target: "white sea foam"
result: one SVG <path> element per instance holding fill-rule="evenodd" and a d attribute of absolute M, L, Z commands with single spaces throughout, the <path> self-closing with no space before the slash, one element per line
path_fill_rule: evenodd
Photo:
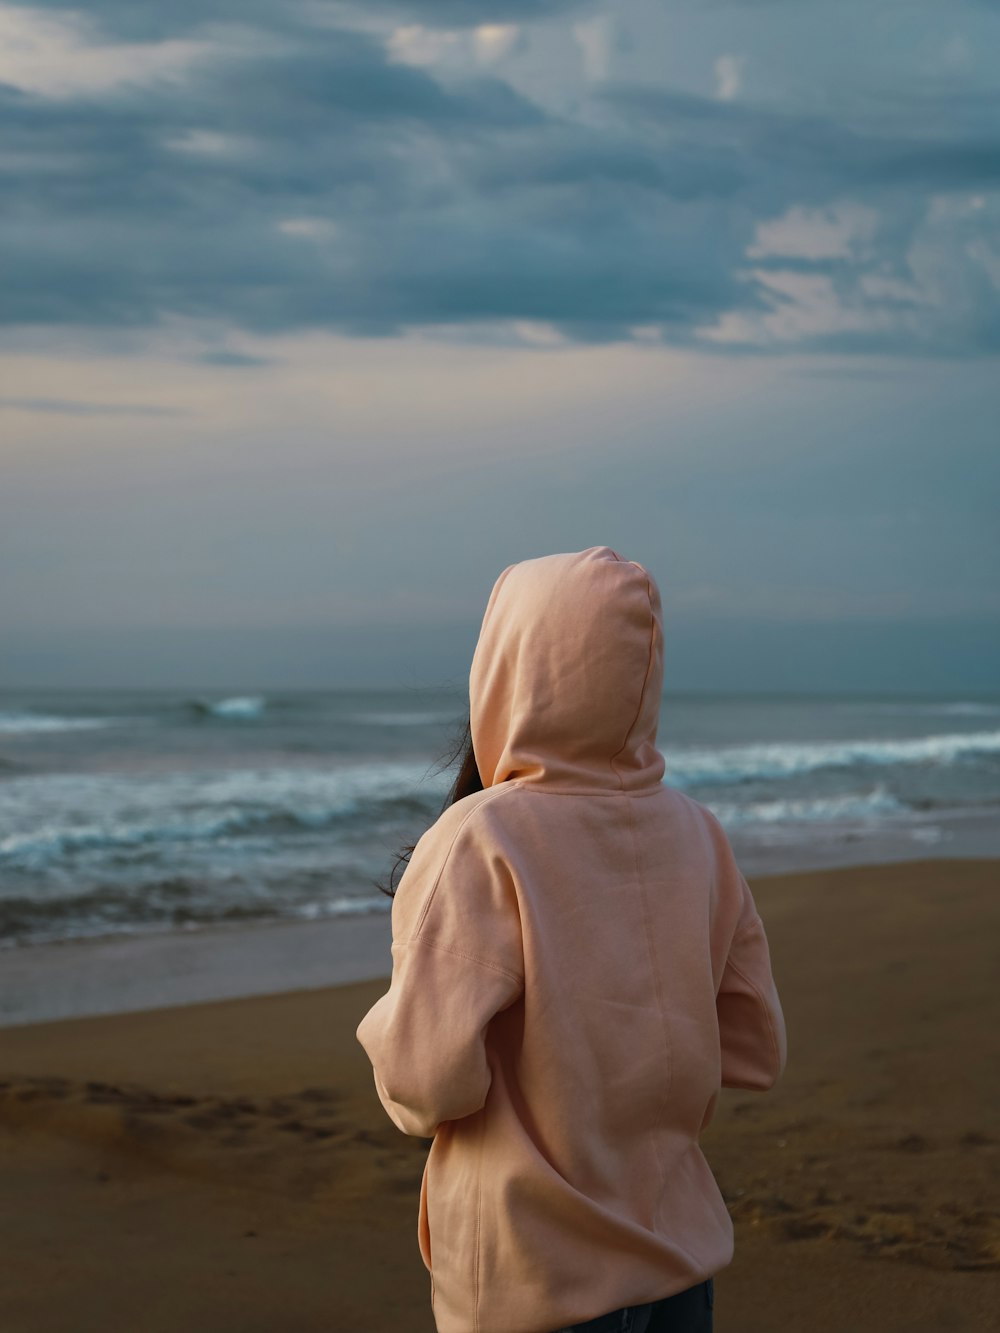
<path fill-rule="evenodd" d="M 374 803 L 443 798 L 445 789 L 441 775 L 428 775 L 428 766 L 407 762 L 380 762 L 326 769 L 289 768 L 154 774 L 60 774 L 17 777 L 0 784 L 0 864 L 33 871 L 80 851 L 208 841 L 258 830 L 319 829 L 371 810 Z"/>
<path fill-rule="evenodd" d="M 354 722 L 380 726 L 402 726 L 435 725 L 439 723 L 457 721 L 453 713 L 433 712 L 376 712 L 353 715 L 350 720 Z"/>
<path fill-rule="evenodd" d="M 119 719 L 67 717 L 34 713 L 26 711 L 0 711 L 0 733 L 9 734 L 24 734 L 96 729 L 112 725 Z"/>
<path fill-rule="evenodd" d="M 191 705 L 198 713 L 226 720 L 254 720 L 262 715 L 266 707 L 266 699 L 262 696 L 233 696 L 217 701 L 193 700 Z"/>
<path fill-rule="evenodd" d="M 950 715 L 959 716 L 994 715 L 1000 712 L 1000 702 L 978 701 L 946 701 L 934 702 L 918 701 L 876 702 L 852 701 L 838 704 L 840 711 L 861 711 L 867 713 L 885 713 L 907 715 Z"/>
<path fill-rule="evenodd" d="M 915 828 L 911 831 L 910 835 L 913 840 L 921 843 L 934 844 L 942 840 L 945 835 L 945 830 L 938 826 L 934 825 L 923 825 Z"/>
<path fill-rule="evenodd" d="M 344 897 L 299 905 L 295 910 L 295 915 L 311 920 L 321 919 L 333 916 L 366 915 L 391 911 L 392 900 L 386 893 L 375 896 L 357 897 Z"/>
<path fill-rule="evenodd" d="M 713 801 L 712 810 L 727 827 L 756 824 L 769 824 L 820 821 L 827 823 L 843 820 L 893 815 L 905 811 L 906 807 L 893 796 L 884 785 L 880 784 L 870 791 L 845 793 L 837 796 L 777 799 L 739 804 Z"/>
<path fill-rule="evenodd" d="M 781 779 L 826 768 L 927 763 L 945 765 L 972 753 L 1000 753 L 1000 730 L 933 735 L 915 738 L 763 743 L 717 748 L 697 747 L 664 749 L 667 780 L 673 785 L 685 786 L 711 782 L 736 782 L 754 779 Z"/>

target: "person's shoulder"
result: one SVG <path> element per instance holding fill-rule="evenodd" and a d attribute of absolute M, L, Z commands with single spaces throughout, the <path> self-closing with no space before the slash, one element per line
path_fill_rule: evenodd
<path fill-rule="evenodd" d="M 473 961 L 486 960 L 517 977 L 520 921 L 513 878 L 507 869 L 504 840 L 494 837 L 483 818 L 500 793 L 477 792 L 447 806 L 416 843 L 394 893 L 391 911 L 393 950 L 413 945 L 417 941 L 449 951 L 469 952 L 471 940 L 482 936 Z"/>
<path fill-rule="evenodd" d="M 672 788 L 675 795 L 711 848 L 717 863 L 728 864 L 734 857 L 732 846 L 727 832 L 718 815 L 708 806 L 686 793 Z"/>
<path fill-rule="evenodd" d="M 704 824 L 714 831 L 722 830 L 722 823 L 712 809 L 689 794 L 675 789 L 677 796 L 696 818 L 700 819 Z"/>
<path fill-rule="evenodd" d="M 504 783 L 472 793 L 447 806 L 419 840 L 417 846 L 426 851 L 433 849 L 439 851 L 447 849 L 461 837 L 464 843 L 475 842 L 477 838 L 495 826 L 490 814 L 490 808 L 512 791 L 511 784 Z"/>
<path fill-rule="evenodd" d="M 719 824 L 719 821 L 709 808 L 676 786 L 672 786 L 665 782 L 660 782 L 660 794 L 678 810 L 682 810 L 691 819 L 706 825 Z"/>

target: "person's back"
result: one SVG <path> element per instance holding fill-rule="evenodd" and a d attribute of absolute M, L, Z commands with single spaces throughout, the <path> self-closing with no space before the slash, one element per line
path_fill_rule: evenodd
<path fill-rule="evenodd" d="M 491 593 L 470 674 L 470 723 L 482 788 L 451 805 L 419 841 L 392 904 L 394 974 L 389 990 L 362 1021 L 357 1034 L 372 1060 L 378 1094 L 390 1117 L 406 1133 L 434 1137 L 422 1183 L 418 1228 L 420 1253 L 431 1274 L 433 1310 L 439 1333 L 541 1333 L 683 1292 L 727 1266 L 733 1255 L 733 1224 L 698 1142 L 723 1086 L 765 1089 L 777 1079 L 787 1058 L 785 1030 L 761 920 L 721 825 L 705 806 L 663 783 L 664 761 L 655 745 L 663 671 L 660 598 L 648 572 L 603 546 L 508 566 Z"/>

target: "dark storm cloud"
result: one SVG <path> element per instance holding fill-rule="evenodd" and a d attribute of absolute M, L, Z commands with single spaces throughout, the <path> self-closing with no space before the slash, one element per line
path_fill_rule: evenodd
<path fill-rule="evenodd" d="M 287 4 L 271 0 L 93 0 L 85 6 L 74 6 L 70 0 L 33 0 L 32 7 L 39 10 L 65 11 L 74 9 L 105 32 L 130 41 L 143 41 L 185 35 L 212 24 L 229 23 L 285 31 L 314 26 L 317 20 L 336 22 L 346 17 L 364 16 L 368 20 L 459 27 L 516 22 L 552 18 L 569 11 L 585 11 L 594 7 L 598 0 L 356 0 L 355 4 L 333 0 L 288 0 Z"/>
<path fill-rule="evenodd" d="M 509 319 L 546 321 L 582 342 L 620 338 L 634 325 L 659 325 L 670 342 L 704 344 L 695 331 L 729 312 L 762 317 L 785 299 L 740 275 L 759 224 L 798 206 L 820 207 L 847 198 L 879 209 L 879 228 L 872 244 L 880 278 L 909 282 L 908 255 L 932 194 L 1000 186 L 1000 124 L 996 101 L 956 89 L 866 103 L 840 118 L 621 84 L 597 86 L 586 105 L 601 116 L 548 112 L 491 72 L 438 80 L 427 70 L 391 61 L 376 35 L 325 25 L 304 32 L 305 12 L 268 7 L 268 24 L 282 26 L 280 42 L 230 42 L 213 29 L 211 58 L 194 61 L 180 83 L 152 80 L 98 93 L 56 97 L 2 88 L 0 320 L 6 323 L 150 327 L 167 315 L 209 317 L 260 333 L 322 326 L 360 335 L 382 335 L 417 325 Z M 962 274 L 961 309 L 942 320 L 925 310 L 919 338 L 885 325 L 812 331 L 809 344 L 828 348 L 936 350 L 954 354 L 1000 347 L 997 293 L 986 264 Z M 181 33 L 188 16 L 256 22 L 265 9 L 253 3 L 167 6 L 106 1 L 91 12 L 111 25 L 128 14 L 134 36 L 157 19 Z M 754 259 L 754 266 L 826 275 L 840 299 L 865 308 L 854 257 L 777 253 Z M 465 18 L 525 18 L 552 5 L 462 5 Z M 393 7 L 428 20 L 460 11 L 443 2 Z M 915 305 L 901 288 L 879 300 L 882 312 Z"/>
<path fill-rule="evenodd" d="M 803 184 L 800 196 L 828 197 L 831 181 L 846 186 L 934 189 L 992 187 L 1000 183 L 1000 99 L 929 95 L 904 105 L 910 133 L 883 129 L 869 119 L 856 126 L 823 116 L 717 100 L 677 92 L 609 86 L 595 95 L 617 109 L 636 134 L 659 133 L 673 141 L 682 136 L 694 154 L 745 162 L 744 180 L 764 194 L 775 193 L 779 177 L 793 177 Z M 896 104 L 897 120 L 904 108 Z"/>
<path fill-rule="evenodd" d="M 262 27 L 288 28 L 293 7 L 276 4 L 270 0 L 167 0 L 91 0 L 85 5 L 73 5 L 70 0 L 33 0 L 31 8 L 41 11 L 74 11 L 104 32 L 129 41 L 143 41 L 186 35 L 192 30 L 210 23 L 232 22 Z"/>
<path fill-rule="evenodd" d="M 498 79 L 484 76 L 448 91 L 423 70 L 386 62 L 380 44 L 356 32 L 317 31 L 307 49 L 224 61 L 189 79 L 182 97 L 154 89 L 56 101 L 8 91 L 1 98 L 8 156 L 2 176 L 9 207 L 2 234 L 9 261 L 0 280 L 5 320 L 146 324 L 164 310 L 195 316 L 220 312 L 244 327 L 264 331 L 325 324 L 360 333 L 383 333 L 409 324 L 504 317 L 579 322 L 579 337 L 611 333 L 639 320 L 662 320 L 682 328 L 740 298 L 738 287 L 701 247 L 707 233 L 733 248 L 705 205 L 689 217 L 669 217 L 669 200 L 696 201 L 739 187 L 737 166 L 650 151 L 614 132 L 601 135 L 548 115 Z M 332 220 L 335 240 L 280 230 L 301 216 Z M 231 136 L 232 150 L 201 151 L 190 135 Z M 677 241 L 672 254 L 662 246 L 671 231 Z"/>
<path fill-rule="evenodd" d="M 481 24 L 492 24 L 553 18 L 565 12 L 589 10 L 596 7 L 598 0 L 393 0 L 379 0 L 373 7 L 375 12 L 385 11 L 424 22 L 447 26 Z"/>

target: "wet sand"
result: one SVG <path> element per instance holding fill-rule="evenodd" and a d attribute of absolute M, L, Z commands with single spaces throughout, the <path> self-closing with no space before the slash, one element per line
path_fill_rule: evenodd
<path fill-rule="evenodd" d="M 4 1333 L 91 1333 L 114 1325 L 141 1333 L 347 1333 L 432 1333 L 428 1278 L 416 1245 L 417 1199 L 427 1142 L 400 1135 L 382 1111 L 354 1028 L 388 982 L 384 978 L 340 986 L 0 1029 L 0 1330 Z M 726 1091 L 702 1143 L 735 1219 L 737 1256 L 716 1282 L 716 1328 L 722 1333 L 841 1332 L 993 1329 L 1000 1300 L 1000 967 L 1000 861 L 960 859 L 850 867 L 750 879 L 768 934 L 788 1027 L 790 1065 L 769 1094 Z"/>

